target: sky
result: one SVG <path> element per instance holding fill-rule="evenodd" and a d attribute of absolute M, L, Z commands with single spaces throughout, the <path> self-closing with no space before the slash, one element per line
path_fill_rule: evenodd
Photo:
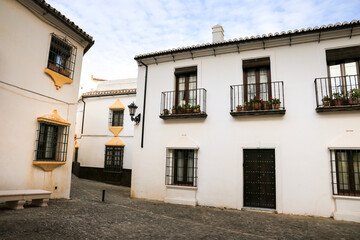
<path fill-rule="evenodd" d="M 94 86 L 91 80 L 91 74 L 96 78 L 111 80 L 137 77 L 137 66 L 134 56 L 141 54 L 157 51 L 204 43 L 212 41 L 212 26 L 219 24 L 224 28 L 225 40 L 255 35 L 259 35 L 303 28 L 319 26 L 354 20 L 360 20 L 360 0 L 233 0 L 107 0 L 103 1 L 95 0 L 46 0 L 50 4 L 94 38 L 95 44 L 84 56 L 81 75 L 80 92 L 90 91 Z"/>

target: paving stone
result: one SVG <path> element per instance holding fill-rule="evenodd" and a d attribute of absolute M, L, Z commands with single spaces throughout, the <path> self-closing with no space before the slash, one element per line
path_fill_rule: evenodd
<path fill-rule="evenodd" d="M 168 204 L 160 202 L 129 198 L 130 189 L 125 187 L 117 186 L 81 179 L 73 176 L 72 183 L 71 200 L 49 200 L 49 207 L 34 207 L 26 205 L 24 210 L 11 210 L 5 209 L 4 205 L 0 204 L 0 239 L 135 239 L 360 239 L 360 223 L 337 221 L 329 218 L 309 217 L 257 212 L 198 206 L 194 207 Z M 106 190 L 105 202 L 101 202 L 102 190 Z"/>

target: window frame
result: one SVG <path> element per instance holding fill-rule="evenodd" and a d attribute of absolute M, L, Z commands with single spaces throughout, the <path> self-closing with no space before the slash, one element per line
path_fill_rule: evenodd
<path fill-rule="evenodd" d="M 123 167 L 124 147 L 125 146 L 105 146 L 104 168 L 104 171 L 107 172 L 122 172 Z M 119 160 L 116 160 L 115 158 L 116 156 L 115 152 L 119 152 Z M 110 161 L 110 163 L 107 162 Z"/>
<path fill-rule="evenodd" d="M 123 127 L 124 125 L 124 109 L 114 109 L 110 110 L 111 112 L 111 117 L 110 115 L 111 122 L 110 126 L 117 127 Z M 115 117 L 116 115 L 120 115 L 119 116 L 118 122 L 115 121 Z"/>
<path fill-rule="evenodd" d="M 175 69 L 175 73 L 174 73 L 176 78 L 175 83 L 175 106 L 184 105 L 181 101 L 184 101 L 184 100 L 180 99 L 179 98 L 180 92 L 184 90 L 184 97 L 185 95 L 185 105 L 189 105 L 189 101 L 190 91 L 195 91 L 195 97 L 194 101 L 196 106 L 197 100 L 197 90 L 198 84 L 197 67 L 188 67 L 184 68 L 181 68 Z M 181 77 L 185 77 L 185 89 L 183 90 L 179 90 L 180 80 Z M 195 76 L 196 79 L 195 84 L 195 88 L 190 89 L 189 84 L 190 86 L 190 77 L 193 77 L 191 76 Z"/>
<path fill-rule="evenodd" d="M 71 43 L 66 37 L 62 37 L 53 33 L 52 32 L 50 43 L 49 52 L 47 60 L 47 68 L 73 80 L 75 67 L 77 49 L 75 45 L 71 44 Z"/>

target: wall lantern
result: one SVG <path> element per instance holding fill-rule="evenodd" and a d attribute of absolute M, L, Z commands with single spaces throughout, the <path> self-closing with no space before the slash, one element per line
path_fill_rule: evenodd
<path fill-rule="evenodd" d="M 133 101 L 130 105 L 128 105 L 129 110 L 131 118 L 131 120 L 135 122 L 137 125 L 140 121 L 140 117 L 141 115 L 140 113 L 135 117 L 134 118 L 136 111 L 136 110 L 138 107 L 138 105 L 137 107 Z"/>

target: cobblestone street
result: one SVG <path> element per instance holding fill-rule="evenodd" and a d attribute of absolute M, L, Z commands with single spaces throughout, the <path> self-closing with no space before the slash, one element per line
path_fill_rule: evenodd
<path fill-rule="evenodd" d="M 204 207 L 194 207 L 166 204 L 159 202 L 141 200 L 129 198 L 129 188 L 121 187 L 77 178 L 73 176 L 72 185 L 71 200 L 51 200 L 48 207 L 41 208 L 28 206 L 23 210 L 7 210 L 0 204 L 0 239 L 139 239 L 360 239 L 360 224 L 356 223 L 337 221 L 325 218 L 307 217 L 223 209 Z M 106 202 L 101 202 L 102 189 L 106 190 Z"/>

